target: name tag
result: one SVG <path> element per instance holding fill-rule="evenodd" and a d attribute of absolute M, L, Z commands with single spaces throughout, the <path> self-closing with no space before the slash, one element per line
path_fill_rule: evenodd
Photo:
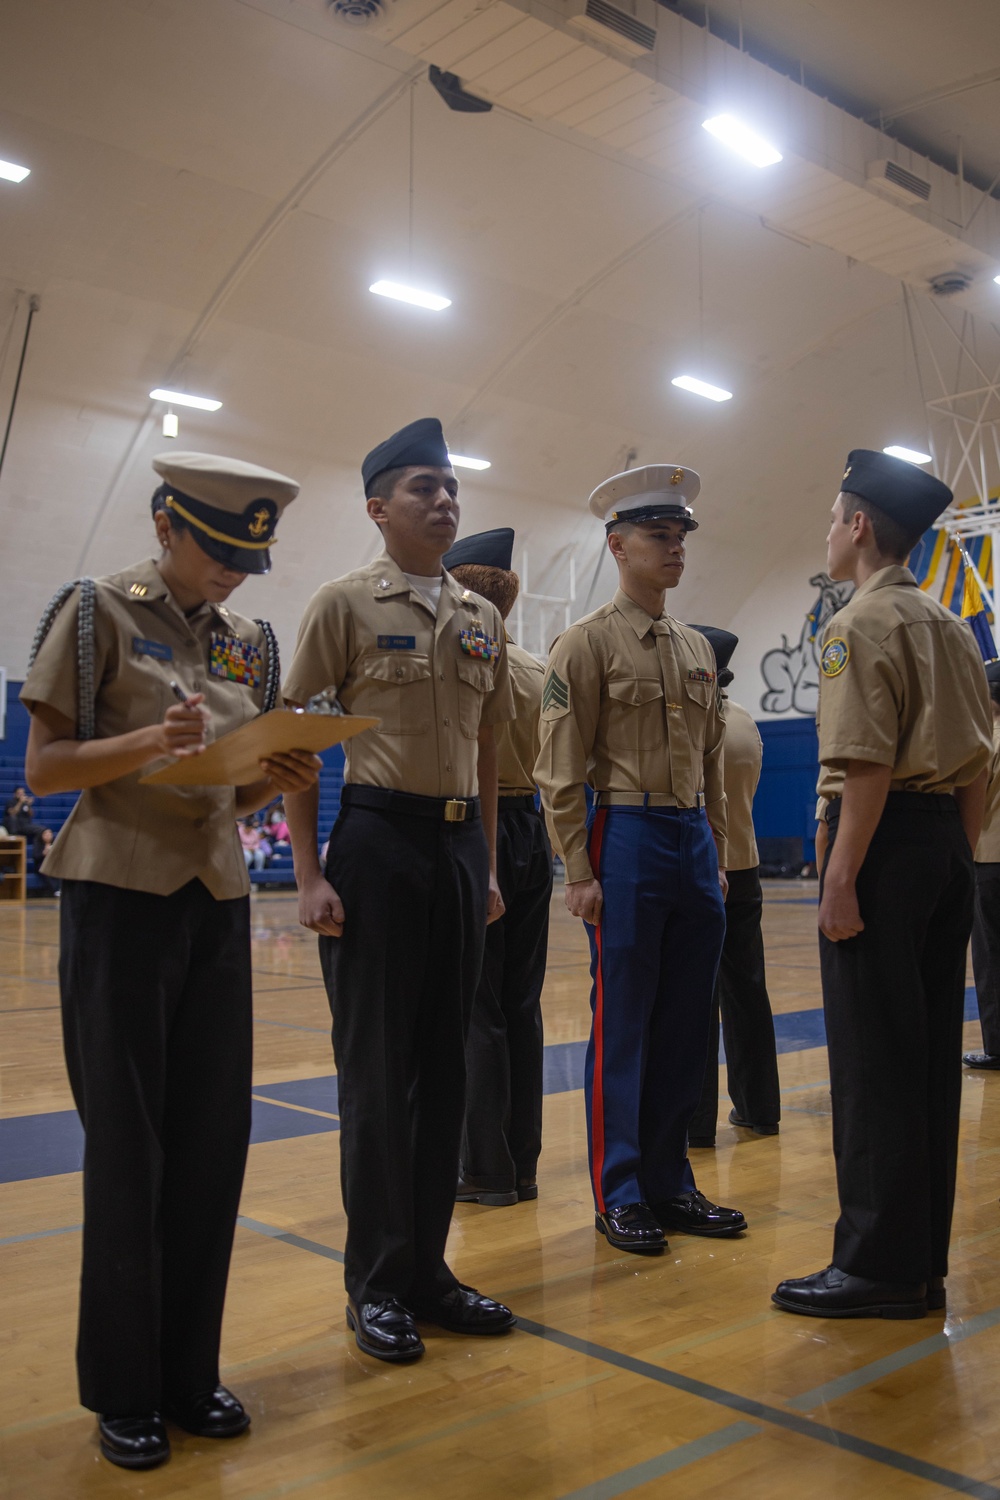
<path fill-rule="evenodd" d="M 163 643 L 138 637 L 134 637 L 132 641 L 132 647 L 135 654 L 139 656 L 149 656 L 157 660 L 170 661 L 173 657 L 172 647 Z"/>
<path fill-rule="evenodd" d="M 378 649 L 385 650 L 415 650 L 416 646 L 415 636 L 401 635 L 378 635 L 377 640 Z"/>
<path fill-rule="evenodd" d="M 262 656 L 258 647 L 237 637 L 214 633 L 211 638 L 209 669 L 211 675 L 255 688 L 260 686 L 262 671 Z"/>

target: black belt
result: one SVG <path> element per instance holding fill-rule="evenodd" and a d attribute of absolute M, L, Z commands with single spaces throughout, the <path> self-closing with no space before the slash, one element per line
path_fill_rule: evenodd
<path fill-rule="evenodd" d="M 480 799 L 476 797 L 464 799 L 446 799 L 407 793 L 400 791 L 352 783 L 343 785 L 341 793 L 341 806 L 366 808 L 453 823 L 469 822 L 480 817 Z"/>
<path fill-rule="evenodd" d="M 502 813 L 506 812 L 523 811 L 533 812 L 537 810 L 534 794 L 508 794 L 501 792 L 498 798 L 498 812 Z"/>
<path fill-rule="evenodd" d="M 952 794 L 935 794 L 912 791 L 890 791 L 887 796 L 886 809 L 907 809 L 944 815 L 950 815 L 957 811 L 957 804 Z M 827 821 L 838 819 L 841 811 L 842 797 L 838 796 L 829 800 L 826 816 Z"/>

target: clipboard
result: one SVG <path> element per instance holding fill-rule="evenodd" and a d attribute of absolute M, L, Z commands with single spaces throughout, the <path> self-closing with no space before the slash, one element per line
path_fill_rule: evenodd
<path fill-rule="evenodd" d="M 317 753 L 381 723 L 379 718 L 341 714 L 310 713 L 301 710 L 275 709 L 254 719 L 215 741 L 200 755 L 176 759 L 139 778 L 141 784 L 152 785 L 204 786 L 215 785 L 242 786 L 260 780 L 263 775 L 258 761 L 276 753 L 296 749 Z"/>

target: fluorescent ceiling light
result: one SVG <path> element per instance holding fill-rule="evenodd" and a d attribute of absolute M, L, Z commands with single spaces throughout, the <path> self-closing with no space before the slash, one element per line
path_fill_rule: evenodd
<path fill-rule="evenodd" d="M 451 305 L 451 299 L 427 291 L 386 280 L 380 280 L 369 286 L 369 292 L 435 311 L 443 310 Z"/>
<path fill-rule="evenodd" d="M 220 401 L 161 388 L 156 388 L 149 393 L 150 399 L 166 402 L 212 412 L 219 410 L 223 403 Z"/>
<path fill-rule="evenodd" d="M 998 275 L 993 278 L 995 282 L 999 285 L 1000 285 L 1000 275 Z"/>
<path fill-rule="evenodd" d="M 774 147 L 731 115 L 722 114 L 703 121 L 703 128 L 753 164 L 762 167 L 778 163 L 784 158 Z"/>
<path fill-rule="evenodd" d="M 490 461 L 449 453 L 451 466 L 479 471 L 485 470 L 491 467 Z"/>
<path fill-rule="evenodd" d="M 680 375 L 672 379 L 671 384 L 716 402 L 721 402 L 732 399 L 732 392 L 705 382 L 689 375 Z"/>
<path fill-rule="evenodd" d="M 0 178 L 18 183 L 24 180 L 30 173 L 30 169 L 4 160 L 0 160 Z"/>
<path fill-rule="evenodd" d="M 927 463 L 931 461 L 932 456 L 900 445 L 890 445 L 881 450 L 887 455 L 919 465 Z"/>

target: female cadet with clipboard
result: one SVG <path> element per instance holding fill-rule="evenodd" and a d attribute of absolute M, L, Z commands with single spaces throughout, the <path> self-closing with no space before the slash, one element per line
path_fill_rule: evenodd
<path fill-rule="evenodd" d="M 251 1417 L 219 1382 L 219 1347 L 226 1283 L 250 1130 L 251 1036 L 249 885 L 235 822 L 283 793 L 304 790 L 318 777 L 319 758 L 298 749 L 261 762 L 262 777 L 249 787 L 144 785 L 140 772 L 159 756 L 198 756 L 207 743 L 276 706 L 279 658 L 270 625 L 231 613 L 223 603 L 248 574 L 270 570 L 269 548 L 280 513 L 299 491 L 295 481 L 254 465 L 197 453 L 156 457 L 152 465 L 164 481 L 151 501 L 160 555 L 97 581 L 84 579 L 59 591 L 42 620 L 21 698 L 31 714 L 26 776 L 38 794 L 80 790 L 82 795 L 46 860 L 46 873 L 62 880 L 60 978 L 65 1053 L 73 1093 L 85 1131 L 83 1263 L 77 1360 L 82 1404 L 98 1412 L 101 1453 L 120 1467 L 147 1469 L 170 1457 L 164 1415 L 199 1437 L 230 1437 L 246 1430 Z"/>

